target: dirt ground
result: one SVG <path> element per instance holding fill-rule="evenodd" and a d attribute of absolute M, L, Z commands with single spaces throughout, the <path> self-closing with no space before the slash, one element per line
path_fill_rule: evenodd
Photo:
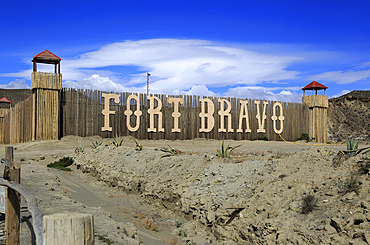
<path fill-rule="evenodd" d="M 309 244 L 315 235 L 309 234 L 300 238 L 287 234 L 286 230 L 293 229 L 295 223 L 282 225 L 278 228 L 261 223 L 261 217 L 267 213 L 265 205 L 269 206 L 271 210 L 270 216 L 284 211 L 283 220 L 275 220 L 276 224 L 283 221 L 290 222 L 284 214 L 298 208 L 301 195 L 313 193 L 319 182 L 328 179 L 326 184 L 341 174 L 347 176 L 347 167 L 333 169 L 332 160 L 339 150 L 345 150 L 345 145 L 309 145 L 302 141 L 297 144 L 281 142 L 257 141 L 230 141 L 231 146 L 240 145 L 230 159 L 221 159 L 215 155 L 222 141 L 198 139 L 186 141 L 172 141 L 160 140 L 156 141 L 140 140 L 143 150 L 135 151 L 135 140 L 131 137 L 123 137 L 124 145 L 120 147 L 111 146 L 112 139 L 103 139 L 99 137 L 87 137 L 67 136 L 58 141 L 38 141 L 13 145 L 15 160 L 21 162 L 21 183 L 37 198 L 41 212 L 45 215 L 63 212 L 89 213 L 94 215 L 95 239 L 96 244 L 169 244 L 271 244 L 303 244 Z M 70 173 L 48 168 L 45 166 L 64 157 L 73 157 L 75 162 Z M 33 244 L 33 234 L 28 230 L 32 221 L 23 202 L 22 215 L 23 240 L 28 244 Z M 289 193 L 294 205 L 289 208 L 276 206 L 273 198 L 280 196 L 281 203 L 286 197 L 279 192 L 290 191 L 297 185 L 296 194 Z M 162 157 L 166 154 L 159 149 L 170 146 L 184 152 L 178 156 Z M 323 205 L 334 203 L 333 194 L 327 194 L 326 189 L 319 198 Z M 327 238 L 331 241 L 326 244 L 339 244 L 337 237 L 320 234 L 322 241 Z M 103 144 L 95 149 L 89 146 L 98 140 Z M 80 146 L 84 146 L 84 153 L 75 153 L 75 149 Z M 1 145 L 0 151 L 5 157 L 5 146 Z M 284 190 L 271 190 L 281 184 Z M 359 241 L 352 233 L 351 241 Z M 296 211 L 295 216 L 304 217 Z M 269 234 L 263 230 L 272 230 Z M 284 181 L 293 182 L 286 185 Z M 315 176 L 308 175 L 313 171 Z M 320 157 L 326 161 L 321 163 Z M 248 217 L 243 221 L 242 217 Z"/>

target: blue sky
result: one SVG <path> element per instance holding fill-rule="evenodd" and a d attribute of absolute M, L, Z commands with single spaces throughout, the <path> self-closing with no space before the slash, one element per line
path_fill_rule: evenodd
<path fill-rule="evenodd" d="M 370 1 L 364 1 L 181 1 L 1 1 L 0 6 L 1 35 L 0 42 L 0 88 L 29 88 L 32 65 L 32 57 L 46 49 L 62 58 L 61 69 L 63 76 L 63 86 L 111 91 L 146 92 L 146 72 L 150 73 L 150 89 L 151 93 L 213 95 L 218 96 L 235 96 L 245 98 L 301 102 L 302 87 L 315 80 L 329 87 L 327 92 L 329 97 L 338 96 L 351 90 L 370 90 Z M 52 66 L 38 65 L 38 71 L 52 71 Z"/>

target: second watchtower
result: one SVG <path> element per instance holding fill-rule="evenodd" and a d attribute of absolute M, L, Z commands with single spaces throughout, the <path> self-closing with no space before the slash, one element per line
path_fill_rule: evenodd
<path fill-rule="evenodd" d="M 47 50 L 46 50 L 33 57 L 33 72 L 31 76 L 31 87 L 33 94 L 33 125 L 32 140 L 57 140 L 59 135 L 59 111 L 60 91 L 62 88 L 62 75 L 60 72 L 60 64 L 61 58 Z M 49 64 L 54 65 L 54 73 L 37 72 L 37 63 Z"/>

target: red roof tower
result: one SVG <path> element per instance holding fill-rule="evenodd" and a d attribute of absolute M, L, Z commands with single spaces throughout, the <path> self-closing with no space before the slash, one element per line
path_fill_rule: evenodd
<path fill-rule="evenodd" d="M 0 97 L 0 102 L 9 103 L 11 103 L 11 101 L 9 101 L 6 97 L 2 97 L 1 99 Z"/>
<path fill-rule="evenodd" d="M 60 62 L 62 59 L 57 56 L 49 51 L 47 50 L 46 50 L 42 52 L 33 57 L 33 61 L 32 59 L 33 65 L 33 71 L 36 72 L 37 72 L 37 68 L 36 64 L 39 63 L 54 64 L 55 66 L 55 73 L 61 74 L 60 73 Z"/>
<path fill-rule="evenodd" d="M 316 81 L 314 81 L 312 82 L 303 88 L 302 87 L 303 92 L 303 96 L 305 96 L 305 90 L 313 90 L 313 94 L 316 94 L 317 96 L 317 91 L 320 90 L 324 89 L 325 93 L 326 96 L 326 90 L 328 87 L 321 84 Z"/>

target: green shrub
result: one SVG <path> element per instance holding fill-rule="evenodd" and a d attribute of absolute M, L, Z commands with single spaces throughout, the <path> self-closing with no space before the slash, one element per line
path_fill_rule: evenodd
<path fill-rule="evenodd" d="M 86 146 L 81 146 L 81 142 L 79 140 L 79 145 L 76 149 L 75 147 L 75 153 L 78 153 L 76 154 L 80 153 L 84 153 L 85 147 Z"/>
<path fill-rule="evenodd" d="M 234 147 L 230 147 L 230 141 L 227 147 L 224 147 L 224 141 L 223 141 L 219 149 L 216 149 L 216 156 L 218 156 L 222 158 L 229 158 L 232 151 L 236 148 L 242 146 L 240 145 Z"/>
<path fill-rule="evenodd" d="M 102 142 L 100 141 L 96 141 L 94 142 L 90 142 L 93 144 L 89 147 L 93 147 L 91 148 L 95 149 L 101 145 L 102 145 Z"/>
<path fill-rule="evenodd" d="M 73 159 L 69 157 L 65 157 L 53 163 L 48 164 L 47 167 L 58 169 L 64 171 L 71 171 L 71 169 L 67 167 L 73 164 Z"/>
<path fill-rule="evenodd" d="M 349 155 L 349 157 L 355 156 L 361 153 L 364 154 L 370 152 L 370 147 L 366 147 L 359 149 L 358 148 L 358 140 L 356 143 L 354 140 L 350 139 L 349 140 L 347 136 L 346 138 L 347 144 L 347 150 L 345 151 L 338 151 L 344 155 L 347 154 Z"/>
<path fill-rule="evenodd" d="M 135 150 L 140 151 L 143 149 L 142 145 L 137 142 L 135 138 L 134 140 L 136 145 L 135 146 Z"/>
<path fill-rule="evenodd" d="M 165 148 L 161 148 L 162 153 L 163 152 L 170 153 L 167 155 L 165 155 L 160 158 L 167 157 L 178 155 L 183 153 L 185 153 L 181 151 L 168 145 L 171 148 L 169 149 Z"/>
<path fill-rule="evenodd" d="M 304 133 L 303 133 L 301 137 L 296 140 L 305 140 L 307 143 L 309 140 L 309 135 Z"/>
<path fill-rule="evenodd" d="M 95 235 L 98 239 L 98 240 L 108 244 L 112 244 L 115 242 L 111 240 L 108 238 L 108 233 L 107 233 L 103 235 L 95 234 Z"/>
<path fill-rule="evenodd" d="M 121 139 L 121 137 L 116 135 L 113 142 L 111 143 L 114 145 L 118 147 L 118 146 L 122 146 L 123 144 L 123 139 Z"/>
<path fill-rule="evenodd" d="M 358 148 L 358 140 L 356 143 L 354 140 L 350 139 L 347 138 L 347 151 L 349 152 L 349 156 L 351 157 L 356 155 L 357 154 L 356 152 Z"/>

